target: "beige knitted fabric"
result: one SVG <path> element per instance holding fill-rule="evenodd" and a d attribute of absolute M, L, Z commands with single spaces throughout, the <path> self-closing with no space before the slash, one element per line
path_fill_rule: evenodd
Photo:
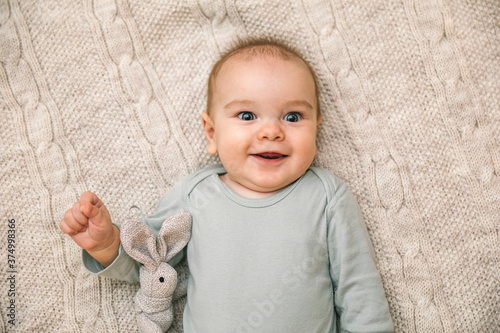
<path fill-rule="evenodd" d="M 311 0 L 275 1 L 255 0 L 186 0 L 182 1 L 142 0 L 0 0 L 0 250 L 0 332 L 135 332 L 134 295 L 139 286 L 89 275 L 82 267 L 79 248 L 57 228 L 62 215 L 86 189 L 96 192 L 105 202 L 116 224 L 127 219 L 130 205 L 137 205 L 146 213 L 151 213 L 159 197 L 183 176 L 217 160 L 206 154 L 200 114 L 204 110 L 206 81 L 211 65 L 234 38 L 248 36 L 273 36 L 283 38 L 302 50 L 318 73 L 324 121 L 319 129 L 317 165 L 328 168 L 346 181 L 359 200 L 369 228 L 397 332 L 500 332 L 500 2 L 496 0 Z M 175 315 L 181 316 L 183 303 L 176 303 Z"/>

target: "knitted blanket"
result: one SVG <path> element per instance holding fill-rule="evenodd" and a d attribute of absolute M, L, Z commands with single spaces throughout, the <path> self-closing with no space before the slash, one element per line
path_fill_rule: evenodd
<path fill-rule="evenodd" d="M 358 199 L 364 213 L 397 332 L 500 332 L 500 2 L 496 0 L 290 0 L 187 0 L 183 1 L 139 0 L 0 0 L 0 252 L 0 332 L 136 332 L 133 298 L 138 285 L 92 276 L 82 268 L 79 248 L 59 230 L 60 219 L 85 190 L 92 190 L 104 201 L 117 225 L 127 218 L 130 206 L 137 204 L 146 215 L 152 212 L 160 196 L 182 177 L 218 160 L 206 153 L 200 115 L 206 104 L 206 81 L 211 66 L 234 38 L 249 36 L 282 37 L 301 50 L 319 75 L 320 99 L 324 120 L 319 129 L 317 165 L 327 168 L 345 180 Z M 183 297 L 176 301 L 174 331 L 182 332 Z M 182 287 L 188 272 L 185 263 L 179 269 Z M 260 332 L 256 322 L 253 331 Z"/>

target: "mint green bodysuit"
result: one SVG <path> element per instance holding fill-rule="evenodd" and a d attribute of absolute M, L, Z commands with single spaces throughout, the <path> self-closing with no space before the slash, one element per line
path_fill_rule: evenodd
<path fill-rule="evenodd" d="M 249 199 L 237 195 L 220 180 L 219 175 L 226 173 L 221 165 L 208 167 L 186 178 L 176 185 L 161 198 L 154 214 L 145 221 L 156 234 L 166 218 L 180 211 L 189 211 L 193 217 L 192 234 L 186 250 L 190 275 L 183 321 L 185 333 L 226 333 L 266 332 L 273 333 L 380 332 L 393 332 L 393 324 L 379 274 L 376 268 L 373 250 L 360 210 L 354 197 L 343 182 L 324 169 L 311 168 L 300 178 L 278 193 L 262 199 Z M 83 258 L 85 268 L 96 274 L 138 283 L 138 264 L 120 248 L 120 254 L 112 264 L 105 269 L 84 251 Z"/>

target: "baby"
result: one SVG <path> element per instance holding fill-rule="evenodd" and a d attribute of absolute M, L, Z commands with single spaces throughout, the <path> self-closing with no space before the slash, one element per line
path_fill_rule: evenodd
<path fill-rule="evenodd" d="M 215 65 L 209 77 L 207 111 L 202 114 L 203 125 L 208 142 L 207 152 L 219 155 L 222 165 L 209 166 L 187 177 L 168 191 L 160 200 L 154 213 L 144 220 L 156 234 L 168 217 L 181 211 L 190 212 L 193 221 L 191 239 L 182 255 L 186 255 L 190 272 L 183 322 L 185 332 L 239 332 L 393 332 L 393 325 L 381 280 L 376 268 L 373 250 L 360 210 L 354 197 L 343 182 L 326 170 L 310 166 L 316 154 L 316 134 L 322 118 L 319 110 L 317 80 L 310 67 L 294 50 L 273 41 L 253 41 L 241 43 L 223 56 Z M 138 283 L 139 264 L 129 257 L 120 246 L 119 229 L 114 225 L 104 204 L 93 193 L 85 192 L 74 206 L 67 211 L 59 227 L 84 249 L 83 263 L 91 273 Z M 170 262 L 173 266 L 180 259 L 178 255 Z"/>

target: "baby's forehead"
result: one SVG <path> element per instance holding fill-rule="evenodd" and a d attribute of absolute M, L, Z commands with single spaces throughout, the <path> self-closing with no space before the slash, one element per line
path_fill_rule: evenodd
<path fill-rule="evenodd" d="M 264 59 L 276 62 L 283 62 L 292 65 L 297 65 L 310 75 L 312 81 L 306 80 L 306 82 L 311 82 L 314 87 L 315 99 L 315 104 L 320 115 L 319 103 L 318 88 L 318 80 L 314 71 L 307 61 L 302 56 L 291 49 L 272 44 L 270 45 L 266 44 L 264 45 L 258 45 L 246 46 L 229 52 L 223 55 L 214 65 L 210 73 L 208 81 L 207 102 L 207 112 L 211 111 L 214 94 L 218 89 L 218 84 L 223 82 L 220 74 L 227 75 L 232 75 L 238 70 L 240 65 L 246 63 L 258 66 L 264 63 L 252 60 Z"/>

